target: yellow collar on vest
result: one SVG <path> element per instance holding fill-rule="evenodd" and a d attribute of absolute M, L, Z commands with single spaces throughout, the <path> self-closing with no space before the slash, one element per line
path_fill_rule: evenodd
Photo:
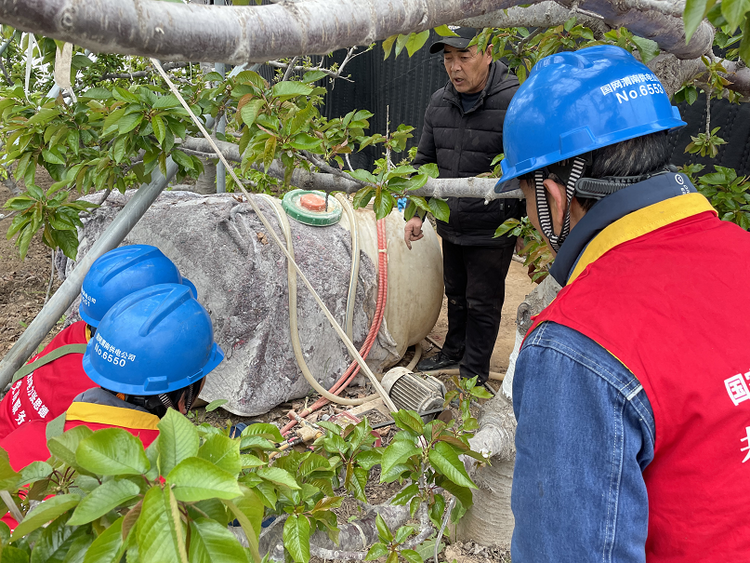
<path fill-rule="evenodd" d="M 66 412 L 66 421 L 78 421 L 116 426 L 133 429 L 158 430 L 157 424 L 160 419 L 155 415 L 137 410 L 82 402 L 73 402 Z"/>
<path fill-rule="evenodd" d="M 582 254 L 569 279 L 568 284 L 572 283 L 583 271 L 587 266 L 595 261 L 608 251 L 616 246 L 639 237 L 660 228 L 680 220 L 708 211 L 716 212 L 705 197 L 698 193 L 691 193 L 673 197 L 635 211 L 614 222 L 601 231 L 588 245 Z"/>

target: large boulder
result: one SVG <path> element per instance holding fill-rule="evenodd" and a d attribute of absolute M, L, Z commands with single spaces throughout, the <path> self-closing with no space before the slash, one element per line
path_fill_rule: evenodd
<path fill-rule="evenodd" d="M 197 287 L 200 301 L 211 314 L 216 339 L 226 354 L 226 359 L 208 378 L 202 396 L 205 400 L 226 399 L 225 409 L 246 417 L 263 413 L 281 403 L 307 395 L 311 389 L 300 370 L 291 345 L 287 261 L 249 204 L 230 194 L 201 195 L 185 192 L 164 192 L 125 238 L 122 244 L 151 244 L 160 248 Z M 347 219 L 329 227 L 314 227 L 288 220 L 296 262 L 339 323 L 344 326 L 351 267 L 351 236 Z M 399 327 L 399 319 L 387 315 L 367 360 L 371 369 L 379 373 L 400 359 L 407 345 L 420 340 L 431 329 L 439 312 L 442 284 L 437 238 L 430 230 L 427 256 L 412 255 L 402 266 L 413 270 L 413 277 L 420 280 L 420 292 L 426 277 L 439 278 L 439 288 L 426 291 L 432 296 L 430 305 L 408 304 L 419 312 L 416 329 Z M 343 374 L 351 360 L 344 345 L 305 286 L 298 279 L 296 306 L 303 359 L 316 379 L 327 389 Z M 358 350 L 365 340 L 375 312 L 377 293 L 377 249 L 368 253 L 364 247 L 360 254 L 356 291 L 353 307 L 352 339 Z M 85 219 L 80 234 L 79 256 L 84 255 L 135 192 L 113 193 L 105 204 Z M 279 221 L 277 206 L 267 197 L 252 196 L 283 242 L 285 235 Z M 361 229 L 362 239 L 373 238 L 375 217 Z M 398 294 L 395 290 L 390 297 L 389 310 L 399 311 Z M 404 222 L 400 215 L 387 220 L 400 223 L 388 231 L 395 233 Z M 74 320 L 78 305 L 74 302 L 69 315 Z M 68 271 L 76 265 L 71 260 L 66 267 Z M 167 349 L 164 354 L 178 353 Z"/>

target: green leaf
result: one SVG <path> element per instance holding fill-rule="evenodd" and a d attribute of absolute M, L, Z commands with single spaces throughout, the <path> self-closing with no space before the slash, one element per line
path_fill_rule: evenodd
<path fill-rule="evenodd" d="M 27 125 L 33 125 L 40 124 L 42 125 L 47 123 L 59 115 L 59 110 L 55 108 L 43 108 L 39 110 L 40 111 L 28 120 Z"/>
<path fill-rule="evenodd" d="M 394 539 L 394 543 L 399 545 L 403 543 L 410 535 L 414 534 L 415 530 L 412 526 L 406 526 L 406 525 L 398 528 Z"/>
<path fill-rule="evenodd" d="M 90 88 L 81 94 L 79 98 L 86 99 L 91 99 L 104 100 L 108 99 L 112 97 L 112 93 L 108 89 L 100 87 L 93 87 L 95 88 Z"/>
<path fill-rule="evenodd" d="M 392 533 L 389 528 L 382 516 L 378 513 L 376 517 L 376 526 L 378 533 L 379 538 L 385 543 L 389 543 L 394 540 Z"/>
<path fill-rule="evenodd" d="M 457 485 L 473 489 L 477 488 L 467 474 L 463 463 L 450 445 L 444 442 L 438 442 L 428 454 L 429 459 L 434 468 Z"/>
<path fill-rule="evenodd" d="M 76 461 L 83 468 L 99 475 L 138 475 L 146 473 L 150 469 L 150 464 L 145 454 L 142 442 L 135 436 L 120 428 L 107 428 L 96 432 L 81 441 L 76 451 Z"/>
<path fill-rule="evenodd" d="M 125 544 L 122 535 L 122 529 L 124 517 L 120 517 L 110 526 L 105 529 L 93 542 L 86 553 L 83 563 L 120 563 L 123 554 L 125 550 Z"/>
<path fill-rule="evenodd" d="M 83 563 L 88 550 L 92 543 L 95 537 L 85 529 L 79 529 L 79 532 L 85 532 L 75 536 L 61 563 Z"/>
<path fill-rule="evenodd" d="M 428 202 L 430 209 L 432 213 L 435 218 L 444 222 L 448 222 L 450 213 L 450 210 L 447 203 L 443 200 L 433 197 Z"/>
<path fill-rule="evenodd" d="M 301 81 L 306 84 L 309 84 L 315 82 L 324 78 L 328 75 L 325 71 L 315 70 L 313 71 L 309 71 L 305 73 Z"/>
<path fill-rule="evenodd" d="M 167 474 L 166 482 L 174 487 L 174 494 L 177 499 L 184 502 L 194 502 L 213 498 L 232 499 L 242 494 L 235 477 L 207 460 L 196 457 L 190 457 L 182 461 Z"/>
<path fill-rule="evenodd" d="M 160 144 L 164 142 L 166 134 L 166 126 L 162 117 L 158 115 L 153 115 L 151 119 L 152 129 L 153 127 L 155 137 Z"/>
<path fill-rule="evenodd" d="M 263 153 L 263 159 L 264 169 L 267 174 L 276 153 L 277 137 L 273 136 L 270 136 L 265 143 L 265 147 Z"/>
<path fill-rule="evenodd" d="M 388 58 L 392 50 L 393 45 L 397 38 L 397 34 L 389 37 L 383 41 L 382 46 L 384 53 L 384 61 Z"/>
<path fill-rule="evenodd" d="M 283 538 L 284 547 L 288 551 L 295 563 L 308 563 L 310 559 L 310 523 L 307 517 L 303 515 L 291 514 L 284 523 Z"/>
<path fill-rule="evenodd" d="M 739 48 L 739 55 L 743 62 L 747 65 L 750 60 L 750 15 L 745 17 L 742 26 L 742 39 Z"/>
<path fill-rule="evenodd" d="M 141 561 L 158 561 L 162 563 L 176 563 L 181 562 L 179 541 L 183 536 L 182 530 L 177 531 L 177 526 L 182 527 L 182 522 L 174 519 L 169 498 L 171 494 L 169 489 L 162 489 L 158 486 L 150 488 L 143 499 L 143 506 L 136 526 L 136 537 L 138 545 L 138 553 Z"/>
<path fill-rule="evenodd" d="M 52 467 L 48 463 L 40 461 L 36 461 L 21 469 L 20 474 L 21 478 L 17 481 L 17 486 L 27 485 L 46 478 L 52 473 Z M 3 461 L 0 461 L 0 472 L 4 472 Z M 2 487 L 3 483 L 0 481 L 0 487 L 7 489 L 10 487 Z M 0 459 L 2 459 L 1 454 L 2 450 L 0 450 Z"/>
<path fill-rule="evenodd" d="M 683 14 L 686 39 L 686 44 L 689 42 L 692 36 L 697 29 L 707 12 L 715 2 L 715 0 L 686 0 L 685 7 Z"/>
<path fill-rule="evenodd" d="M 80 497 L 74 494 L 64 494 L 51 497 L 38 505 L 27 514 L 24 519 L 15 529 L 9 541 L 14 542 L 60 516 L 78 504 Z"/>
<path fill-rule="evenodd" d="M 76 230 L 62 230 L 60 231 L 53 231 L 52 236 L 55 242 L 67 257 L 74 261 L 77 257 L 78 241 Z"/>
<path fill-rule="evenodd" d="M 384 219 L 391 211 L 396 203 L 395 199 L 391 194 L 391 193 L 383 189 L 377 189 L 374 202 L 374 208 L 377 219 Z"/>
<path fill-rule="evenodd" d="M 232 439 L 222 434 L 215 434 L 208 437 L 199 450 L 198 457 L 208 461 L 237 478 L 242 467 L 239 448 L 241 443 L 238 440 Z"/>
<path fill-rule="evenodd" d="M 409 563 L 425 563 L 422 557 L 417 551 L 410 549 L 405 549 L 400 551 L 400 555 Z"/>
<path fill-rule="evenodd" d="M 454 32 L 446 25 L 442 25 L 433 29 L 439 36 L 446 37 L 456 37 L 459 35 Z"/>
<path fill-rule="evenodd" d="M 377 542 L 372 545 L 364 559 L 368 561 L 378 559 L 388 554 L 388 549 L 384 543 L 380 542 Z"/>
<path fill-rule="evenodd" d="M 167 414 L 161 419 L 157 425 L 159 429 L 159 467 L 162 475 L 167 475 L 178 464 L 185 459 L 197 455 L 199 450 L 199 437 L 195 426 L 185 417 L 174 409 L 168 409 Z"/>
<path fill-rule="evenodd" d="M 398 426 L 404 429 L 412 431 L 421 435 L 424 430 L 424 424 L 421 418 L 417 412 L 412 410 L 401 409 L 396 413 L 394 413 L 394 419 Z"/>
<path fill-rule="evenodd" d="M 131 113 L 133 114 L 124 115 L 118 122 L 118 130 L 120 134 L 125 134 L 135 129 L 142 122 L 143 118 L 143 113 Z"/>
<path fill-rule="evenodd" d="M 159 97 L 153 105 L 152 104 L 153 109 L 165 109 L 177 107 L 181 106 L 181 104 L 177 98 L 172 94 L 169 94 Z"/>
<path fill-rule="evenodd" d="M 395 55 L 398 56 L 409 39 L 410 34 L 404 35 L 401 34 L 397 36 L 395 51 Z"/>
<path fill-rule="evenodd" d="M 26 483 L 26 480 L 20 480 L 26 476 L 24 472 L 29 471 L 28 467 L 21 470 L 21 474 L 13 470 L 10 464 L 8 454 L 4 449 L 0 448 L 0 490 L 15 491 L 20 486 Z"/>
<path fill-rule="evenodd" d="M 384 451 L 381 458 L 381 483 L 403 473 L 400 469 L 396 475 L 392 475 L 393 470 L 398 466 L 402 465 L 411 457 L 422 454 L 422 448 L 415 446 L 413 442 L 406 440 L 401 440 L 397 441 L 393 441 Z"/>
<path fill-rule="evenodd" d="M 205 407 L 205 411 L 208 412 L 212 412 L 228 402 L 228 400 L 226 399 L 217 399 L 213 401 L 212 401 Z"/>
<path fill-rule="evenodd" d="M 643 63 L 646 64 L 658 55 L 660 51 L 657 42 L 635 35 L 631 39 L 638 49 Z"/>
<path fill-rule="evenodd" d="M 276 442 L 281 442 L 284 440 L 277 426 L 273 424 L 263 423 L 255 423 L 247 426 L 243 431 L 241 435 L 243 438 L 249 436 L 258 436 Z"/>
<path fill-rule="evenodd" d="M 190 547 L 188 555 L 190 563 L 247 563 L 248 559 L 245 551 L 238 541 L 235 535 L 226 528 L 215 521 L 204 518 L 200 518 L 190 522 Z"/>
<path fill-rule="evenodd" d="M 301 150 L 313 151 L 320 148 L 322 143 L 322 139 L 303 132 L 296 135 L 292 141 L 290 141 L 290 145 L 294 148 Z"/>
<path fill-rule="evenodd" d="M 275 484 L 288 487 L 293 490 L 299 490 L 300 488 L 295 478 L 288 472 L 282 469 L 275 467 L 267 467 L 257 469 L 257 475 Z"/>
<path fill-rule="evenodd" d="M 747 13 L 750 9 L 750 0 L 721 0 L 721 12 L 731 27 L 732 33 L 742 23 Z"/>
<path fill-rule="evenodd" d="M 44 149 L 42 151 L 42 156 L 46 162 L 53 164 L 66 164 L 66 161 L 60 156 L 59 151 L 55 146 L 52 150 Z"/>
<path fill-rule="evenodd" d="M 186 154 L 179 149 L 173 149 L 170 156 L 173 158 L 174 162 L 184 169 L 190 170 L 194 168 L 194 165 L 191 158 Z"/>
<path fill-rule="evenodd" d="M 293 97 L 310 95 L 313 91 L 313 87 L 294 81 L 283 81 L 274 85 L 272 89 L 272 95 L 282 100 L 289 99 Z"/>
<path fill-rule="evenodd" d="M 240 111 L 241 120 L 247 127 L 251 127 L 255 121 L 264 103 L 263 98 L 256 98 L 244 105 Z"/>
<path fill-rule="evenodd" d="M 247 514 L 231 501 L 223 500 L 222 502 L 227 506 L 239 522 L 248 540 L 249 547 L 254 563 L 258 563 L 261 559 L 259 552 L 259 543 L 260 521 L 256 525 Z M 243 488 L 244 495 L 248 495 L 248 488 Z M 263 513 L 263 507 L 259 505 L 258 509 Z M 248 496 L 247 498 L 252 498 Z"/>
<path fill-rule="evenodd" d="M 47 443 L 47 447 L 52 454 L 67 464 L 75 468 L 79 467 L 76 458 L 76 451 L 81 441 L 93 434 L 92 430 L 84 425 L 80 425 L 69 430 L 58 436 L 51 438 Z"/>
<path fill-rule="evenodd" d="M 88 523 L 100 517 L 119 506 L 136 497 L 140 492 L 140 487 L 133 482 L 126 479 L 117 481 L 113 480 L 104 483 L 99 487 L 95 489 L 87 496 L 82 499 L 68 522 L 69 526 L 77 526 Z"/>
<path fill-rule="evenodd" d="M 430 33 L 429 30 L 425 30 L 420 33 L 412 33 L 409 38 L 406 44 L 407 51 L 410 57 L 423 46 L 429 37 Z"/>
<path fill-rule="evenodd" d="M 256 456 L 249 454 L 241 454 L 240 461 L 242 469 L 246 469 L 258 467 L 266 465 L 266 462 L 262 461 Z"/>
<path fill-rule="evenodd" d="M 66 525 L 66 516 L 62 515 L 43 529 L 38 539 L 34 542 L 34 546 L 31 553 L 30 563 L 62 563 L 75 541 L 80 538 L 87 539 L 82 537 L 88 535 L 86 529 L 77 529 Z M 94 538 L 88 537 L 88 543 Z"/>
<path fill-rule="evenodd" d="M 374 466 L 381 462 L 382 451 L 378 450 L 366 450 L 362 451 L 355 456 L 355 460 L 358 465 L 367 470 L 371 469 Z"/>

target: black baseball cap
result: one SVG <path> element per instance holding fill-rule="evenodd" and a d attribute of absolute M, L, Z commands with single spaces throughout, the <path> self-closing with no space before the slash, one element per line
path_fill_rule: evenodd
<path fill-rule="evenodd" d="M 445 45 L 451 46 L 462 50 L 467 48 L 470 42 L 477 34 L 479 30 L 469 27 L 461 27 L 449 26 L 449 29 L 459 36 L 442 37 L 431 45 L 429 51 L 431 55 L 442 51 Z"/>

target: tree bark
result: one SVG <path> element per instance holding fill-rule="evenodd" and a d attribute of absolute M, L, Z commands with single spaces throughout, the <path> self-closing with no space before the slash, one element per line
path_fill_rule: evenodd
<path fill-rule="evenodd" d="M 404 34 L 483 15 L 481 20 L 472 20 L 472 25 L 501 25 L 507 19 L 502 11 L 519 4 L 539 4 L 525 0 L 311 0 L 250 7 L 188 5 L 148 0 L 0 0 L 0 21 L 19 29 L 78 44 L 94 51 L 147 56 L 174 61 L 213 61 L 240 64 L 305 54 L 324 54 L 336 49 L 357 45 L 366 45 L 395 34 Z M 684 59 L 697 58 L 709 51 L 713 38 L 713 27 L 704 21 L 686 46 L 682 16 L 684 2 L 677 0 L 586 0 L 579 2 L 559 0 L 568 8 L 600 15 L 606 24 L 613 27 L 623 26 L 640 35 L 655 40 L 662 49 Z"/>

